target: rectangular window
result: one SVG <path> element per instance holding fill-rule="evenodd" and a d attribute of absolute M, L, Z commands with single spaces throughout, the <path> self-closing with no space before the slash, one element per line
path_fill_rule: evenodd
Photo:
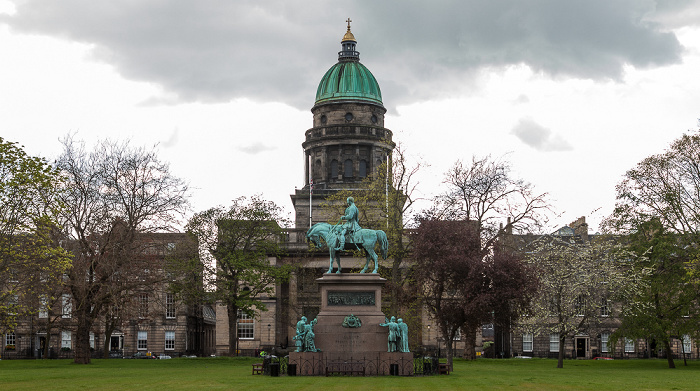
<path fill-rule="evenodd" d="M 146 350 L 147 348 L 147 331 L 138 331 L 137 338 L 137 349 L 140 350 Z"/>
<path fill-rule="evenodd" d="M 165 350 L 174 350 L 175 348 L 175 331 L 166 331 L 165 334 Z"/>
<path fill-rule="evenodd" d="M 550 334 L 550 352 L 559 352 L 559 345 L 560 343 L 559 338 L 559 334 Z"/>
<path fill-rule="evenodd" d="M 140 293 L 139 296 L 139 317 L 143 318 L 147 317 L 149 308 L 148 305 L 149 300 L 148 293 Z"/>
<path fill-rule="evenodd" d="M 5 346 L 7 347 L 8 345 L 14 347 L 16 346 L 16 336 L 14 332 L 13 333 L 9 333 L 5 335 Z"/>
<path fill-rule="evenodd" d="M 46 296 L 41 296 L 40 299 L 40 304 L 38 314 L 38 318 L 43 319 L 48 318 L 48 300 Z"/>
<path fill-rule="evenodd" d="M 601 333 L 601 352 L 603 353 L 607 353 L 608 351 L 608 347 L 609 333 Z"/>
<path fill-rule="evenodd" d="M 683 335 L 682 338 L 683 349 L 683 353 L 690 353 L 692 349 L 692 341 L 690 336 L 688 335 Z"/>
<path fill-rule="evenodd" d="M 63 294 L 62 297 L 62 318 L 71 318 L 72 316 L 72 299 L 70 294 Z"/>
<path fill-rule="evenodd" d="M 601 316 L 606 317 L 610 316 L 610 310 L 607 298 L 603 298 L 601 304 Z"/>
<path fill-rule="evenodd" d="M 174 319 L 176 314 L 175 309 L 175 305 L 174 294 L 170 293 L 166 293 L 166 318 L 170 319 Z"/>
<path fill-rule="evenodd" d="M 523 352 L 532 352 L 533 350 L 533 334 L 523 334 Z"/>
<path fill-rule="evenodd" d="M 237 330 L 237 334 L 239 339 L 254 339 L 254 319 L 244 312 L 239 310 L 238 313 Z"/>
<path fill-rule="evenodd" d="M 63 330 L 61 334 L 61 348 L 64 349 L 71 349 L 72 347 L 72 333 L 71 331 Z"/>
<path fill-rule="evenodd" d="M 634 340 L 633 339 L 625 338 L 625 353 L 633 353 L 635 350 L 634 344 Z"/>
<path fill-rule="evenodd" d="M 94 332 L 90 332 L 89 335 L 89 344 L 91 349 L 95 349 L 95 336 Z"/>

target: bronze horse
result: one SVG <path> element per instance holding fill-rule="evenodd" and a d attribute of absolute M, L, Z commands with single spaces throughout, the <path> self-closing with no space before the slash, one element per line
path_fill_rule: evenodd
<path fill-rule="evenodd" d="M 366 256 L 366 264 L 360 273 L 366 273 L 371 259 L 374 263 L 374 269 L 371 273 L 377 273 L 378 267 L 378 256 L 374 250 L 375 244 L 379 242 L 382 258 L 386 259 L 388 255 L 388 240 L 384 231 L 367 229 L 361 229 L 352 233 L 352 241 L 346 241 L 346 248 L 351 249 L 354 247 L 358 249 L 362 248 Z M 325 273 L 331 273 L 333 269 L 333 261 L 336 261 L 338 268 L 337 273 L 341 273 L 341 269 L 339 253 L 342 249 L 336 249 L 339 241 L 339 234 L 333 225 L 326 223 L 316 223 L 307 232 L 306 237 L 313 242 L 316 247 L 323 248 L 324 246 L 320 239 L 322 238 L 329 250 L 330 256 L 329 270 Z"/>

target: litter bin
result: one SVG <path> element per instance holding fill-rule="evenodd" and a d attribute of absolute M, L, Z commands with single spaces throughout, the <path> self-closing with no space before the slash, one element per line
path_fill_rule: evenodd
<path fill-rule="evenodd" d="M 297 372 L 296 371 L 297 364 L 288 364 L 288 376 L 296 376 Z"/>
<path fill-rule="evenodd" d="M 398 376 L 399 374 L 399 365 L 397 364 L 390 364 L 390 375 L 394 376 Z"/>
<path fill-rule="evenodd" d="M 269 366 L 270 372 L 270 376 L 278 377 L 280 373 L 280 364 L 278 363 L 270 363 Z"/>

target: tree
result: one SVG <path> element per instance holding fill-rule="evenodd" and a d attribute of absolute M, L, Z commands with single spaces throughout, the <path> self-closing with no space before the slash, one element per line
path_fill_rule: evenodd
<path fill-rule="evenodd" d="M 625 315 L 620 333 L 643 334 L 662 343 L 666 349 L 670 367 L 674 367 L 669 346 L 669 336 L 685 330 L 690 320 L 695 322 L 694 329 L 698 330 L 697 317 L 683 317 L 689 312 L 694 312 L 700 299 L 699 290 L 700 261 L 698 244 L 700 237 L 700 130 L 690 131 L 671 143 L 664 152 L 645 158 L 632 169 L 628 170 L 616 188 L 617 198 L 613 214 L 604 221 L 603 228 L 609 232 L 630 236 L 630 249 L 637 254 L 638 265 L 647 267 L 652 272 L 645 281 L 647 285 Z"/>
<path fill-rule="evenodd" d="M 405 306 L 414 303 L 414 295 L 405 289 L 406 283 L 410 278 L 410 273 L 404 269 L 406 260 L 410 258 L 412 250 L 412 238 L 406 233 L 413 219 L 411 215 L 412 208 L 417 199 L 415 193 L 419 183 L 415 181 L 415 176 L 423 166 L 422 162 L 410 163 L 400 143 L 392 152 L 390 164 L 384 162 L 364 181 L 356 189 L 348 190 L 342 190 L 328 197 L 324 206 L 328 208 L 337 208 L 336 215 L 342 216 L 346 199 L 352 195 L 362 214 L 361 223 L 363 228 L 379 229 L 384 230 L 387 235 L 389 243 L 389 249 L 388 256 L 392 261 L 389 271 L 388 281 L 389 295 L 384 297 L 384 302 L 389 304 L 391 313 L 396 314 Z"/>
<path fill-rule="evenodd" d="M 592 243 L 573 243 L 556 236 L 546 235 L 538 238 L 525 249 L 527 253 L 526 260 L 536 272 L 539 277 L 538 289 L 530 308 L 529 314 L 521 319 L 523 328 L 534 333 L 557 334 L 559 338 L 559 348 L 557 368 L 563 368 L 564 348 L 567 338 L 572 338 L 579 333 L 596 331 L 601 321 L 601 308 L 611 312 L 613 302 L 625 302 L 625 297 L 629 297 L 628 290 L 636 287 L 639 279 L 625 252 L 615 246 L 612 241 L 599 238 Z"/>
<path fill-rule="evenodd" d="M 648 271 L 633 298 L 622 310 L 622 322 L 619 328 L 611 335 L 610 342 L 614 347 L 616 341 L 626 338 L 644 338 L 663 346 L 668 363 L 669 368 L 675 368 L 671 346 L 671 339 L 697 333 L 698 327 L 697 319 L 700 314 L 700 288 L 688 272 L 688 266 L 696 251 L 691 243 L 686 242 L 687 237 L 680 236 L 665 229 L 660 221 L 652 220 L 640 225 L 637 231 L 629 236 L 629 248 L 635 255 L 635 267 Z"/>
<path fill-rule="evenodd" d="M 546 193 L 536 193 L 532 185 L 524 180 L 512 176 L 509 162 L 487 156 L 482 158 L 473 157 L 469 167 L 459 160 L 446 174 L 444 182 L 447 186 L 447 190 L 435 198 L 434 206 L 423 213 L 422 218 L 438 220 L 469 221 L 477 232 L 479 251 L 473 256 L 485 263 L 501 262 L 499 257 L 514 256 L 513 249 L 507 248 L 508 242 L 506 238 L 514 231 L 533 231 L 544 225 L 546 219 L 544 212 L 550 210 Z M 509 320 L 512 319 L 510 306 L 492 308 L 497 323 L 509 333 L 510 329 Z M 505 295 L 514 300 L 512 310 L 517 310 L 523 300 L 527 301 L 527 288 L 521 294 Z M 464 328 L 470 333 L 466 338 L 473 340 L 478 327 L 471 325 Z M 513 269 L 513 278 L 518 278 L 519 269 Z M 466 356 L 473 355 L 470 348 Z"/>
<path fill-rule="evenodd" d="M 47 295 L 50 287 L 60 284 L 60 277 L 70 264 L 69 254 L 60 247 L 57 234 L 59 230 L 56 217 L 61 207 L 58 201 L 58 192 L 60 188 L 60 178 L 56 170 L 50 166 L 45 159 L 30 156 L 16 143 L 7 141 L 0 137 L 0 334 L 13 330 L 18 317 L 36 311 L 40 297 Z"/>
<path fill-rule="evenodd" d="M 448 365 L 452 368 L 453 348 L 452 342 L 459 330 L 468 320 L 467 316 L 468 310 L 465 306 L 471 307 L 484 312 L 488 311 L 487 304 L 473 299 L 472 294 L 487 288 L 483 264 L 473 261 L 479 258 L 480 247 L 476 227 L 468 221 L 451 221 L 423 220 L 418 228 L 414 239 L 416 264 L 414 272 L 421 299 L 428 311 L 435 320 L 446 343 Z M 467 280 L 473 283 L 468 285 Z"/>
<path fill-rule="evenodd" d="M 264 200 L 258 195 L 249 198 L 243 197 L 235 199 L 230 207 L 226 208 L 220 206 L 195 214 L 188 223 L 186 229 L 195 236 L 204 254 L 210 256 L 201 265 L 204 271 L 205 286 L 215 287 L 215 291 L 206 293 L 211 299 L 226 307 L 229 323 L 229 355 L 237 355 L 237 322 L 240 311 L 254 317 L 256 310 L 263 312 L 266 308 L 261 299 L 261 294 L 274 295 L 275 284 L 287 281 L 290 271 L 289 266 L 277 264 L 274 259 L 283 253 L 284 227 L 288 224 L 282 213 L 282 209 L 272 202 Z"/>
<path fill-rule="evenodd" d="M 76 322 L 76 336 L 74 350 L 74 362 L 86 364 L 90 362 L 89 334 L 98 316 L 109 309 L 117 294 L 130 294 L 152 284 L 162 266 L 152 264 L 142 255 L 149 244 L 148 235 L 157 232 L 174 231 L 179 219 L 188 207 L 188 186 L 171 173 L 168 164 L 159 160 L 155 151 L 131 147 L 128 142 L 100 141 L 92 152 L 88 153 L 83 145 L 69 136 L 63 140 L 64 150 L 56 163 L 65 183 L 60 199 L 67 208 L 62 215 L 68 245 L 73 253 L 74 259 L 66 284 L 74 303 L 72 315 Z"/>
<path fill-rule="evenodd" d="M 604 223 L 604 227 L 609 231 L 620 234 L 628 234 L 634 232 L 643 224 L 655 219 L 669 232 L 684 235 L 693 235 L 696 239 L 700 232 L 700 130 L 685 134 L 673 142 L 665 152 L 645 158 L 634 168 L 628 171 L 616 188 L 617 196 L 616 206 L 613 214 Z"/>
<path fill-rule="evenodd" d="M 527 267 L 514 253 L 505 251 L 496 251 L 486 256 L 482 255 L 476 223 L 467 221 L 453 221 L 423 220 L 417 231 L 414 239 L 416 264 L 414 272 L 418 288 L 421 292 L 421 300 L 436 321 L 445 341 L 453 341 L 460 328 L 466 345 L 465 358 L 476 359 L 475 345 L 476 333 L 482 324 L 492 321 L 492 314 L 496 308 L 511 317 L 516 317 L 528 305 L 535 283 Z M 452 364 L 453 350 L 452 343 L 447 343 L 448 363 Z"/>

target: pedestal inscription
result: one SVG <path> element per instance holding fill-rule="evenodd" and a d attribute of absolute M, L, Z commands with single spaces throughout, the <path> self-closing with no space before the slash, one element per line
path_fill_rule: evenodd
<path fill-rule="evenodd" d="M 327 306 L 375 306 L 376 303 L 374 291 L 328 291 L 327 296 Z"/>

